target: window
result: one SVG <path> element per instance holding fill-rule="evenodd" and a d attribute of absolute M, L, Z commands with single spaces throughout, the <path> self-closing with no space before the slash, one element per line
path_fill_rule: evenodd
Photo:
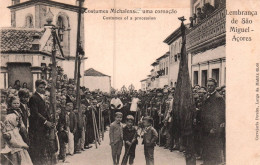
<path fill-rule="evenodd" d="M 193 85 L 197 85 L 198 83 L 198 71 L 194 71 L 193 76 Z"/>
<path fill-rule="evenodd" d="M 26 16 L 25 25 L 26 28 L 33 28 L 33 16 L 30 14 Z"/>
<path fill-rule="evenodd" d="M 58 19 L 58 24 L 57 22 L 58 30 L 58 34 L 60 41 L 63 41 L 63 36 L 65 27 L 64 24 L 63 20 L 61 16 L 59 16 Z"/>
<path fill-rule="evenodd" d="M 175 62 L 177 62 L 177 55 L 174 56 Z"/>
<path fill-rule="evenodd" d="M 63 50 L 64 55 L 66 56 L 70 56 L 70 35 L 71 37 L 70 30 L 71 30 L 70 25 L 69 17 L 68 17 L 67 13 L 63 12 L 59 12 L 56 17 L 56 20 L 55 20 L 57 28 L 58 37 L 60 41 L 61 46 Z M 83 46 L 84 48 L 84 45 Z"/>
<path fill-rule="evenodd" d="M 166 75 L 168 75 L 168 67 L 166 67 Z"/>
<path fill-rule="evenodd" d="M 202 70 L 202 74 L 201 85 L 202 86 L 206 87 L 207 83 L 208 76 L 207 75 L 207 70 Z"/>
<path fill-rule="evenodd" d="M 174 55 L 171 55 L 170 63 L 172 64 L 174 60 Z"/>
<path fill-rule="evenodd" d="M 217 82 L 217 86 L 219 86 L 219 69 L 212 69 L 212 78 L 216 80 Z"/>

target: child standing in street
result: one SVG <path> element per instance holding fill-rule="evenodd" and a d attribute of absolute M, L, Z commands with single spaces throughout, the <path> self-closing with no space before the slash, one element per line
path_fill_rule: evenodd
<path fill-rule="evenodd" d="M 138 144 L 137 137 L 137 131 L 135 127 L 134 126 L 134 117 L 132 115 L 128 115 L 126 119 L 126 125 L 123 129 L 123 139 L 125 143 L 125 153 L 122 161 L 122 165 L 126 165 L 129 158 L 129 164 L 132 165 L 134 163 L 135 155 L 136 145 Z"/>
<path fill-rule="evenodd" d="M 154 148 L 156 144 L 156 142 L 158 138 L 158 134 L 156 130 L 152 127 L 153 119 L 149 116 L 148 116 L 144 118 L 144 122 L 143 124 L 145 128 L 144 127 L 143 143 L 141 144 L 144 144 L 144 152 L 146 161 L 146 165 L 154 165 Z"/>
<path fill-rule="evenodd" d="M 59 127 L 58 135 L 60 147 L 59 157 L 60 161 L 61 159 L 64 163 L 66 159 L 66 145 L 68 142 L 68 133 L 65 131 L 66 129 L 64 125 L 65 124 L 60 124 Z"/>
<path fill-rule="evenodd" d="M 110 126 L 109 135 L 110 139 L 110 143 L 112 151 L 112 156 L 114 165 L 119 165 L 119 162 L 122 148 L 123 144 L 123 127 L 121 122 L 122 120 L 123 114 L 120 112 L 116 112 L 115 116 L 115 120 Z"/>

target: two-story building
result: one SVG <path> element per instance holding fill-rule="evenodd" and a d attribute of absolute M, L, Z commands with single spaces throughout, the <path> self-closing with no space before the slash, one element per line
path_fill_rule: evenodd
<path fill-rule="evenodd" d="M 180 28 L 178 28 L 163 41 L 165 43 L 169 45 L 169 53 L 170 51 L 169 60 L 169 74 L 168 83 L 170 87 L 175 87 L 177 82 L 179 68 L 180 58 L 181 49 L 182 43 L 181 32 Z"/>
<path fill-rule="evenodd" d="M 13 85 L 16 80 L 18 80 L 22 83 L 27 83 L 29 88 L 33 91 L 35 80 L 42 78 L 44 75 L 43 68 L 47 66 L 51 63 L 52 43 L 51 26 L 48 25 L 47 18 L 53 17 L 51 23 L 57 27 L 57 33 L 59 41 L 61 44 L 62 50 L 64 57 L 60 56 L 62 51 L 58 50 L 57 55 L 57 59 L 58 65 L 63 67 L 65 75 L 66 73 L 69 78 L 74 78 L 74 72 L 76 49 L 78 17 L 79 6 L 57 2 L 50 0 L 31 0 L 20 3 L 20 0 L 12 0 L 12 5 L 8 7 L 11 12 L 11 27 L 7 28 L 1 28 L 0 32 L 1 36 L 0 40 L 1 46 L 0 45 L 1 63 L 1 72 L 0 76 L 1 80 L 0 84 L 1 84 L 0 88 L 6 88 Z M 84 48 L 84 12 L 87 8 L 82 8 L 81 31 L 81 39 L 80 39 L 82 47 Z M 84 60 L 81 66 L 81 75 L 84 76 Z M 81 78 L 81 84 L 83 84 L 83 78 Z M 75 4 L 79 2 L 76 0 Z"/>
<path fill-rule="evenodd" d="M 225 85 L 226 81 L 226 6 L 224 0 L 191 0 L 191 19 L 192 17 L 191 27 L 187 29 L 187 52 L 190 57 L 191 69 L 191 80 L 193 85 L 198 84 L 202 86 L 206 86 L 208 78 L 213 78 L 217 80 L 219 86 Z"/>
<path fill-rule="evenodd" d="M 147 89 L 163 88 L 166 85 L 168 85 L 169 67 L 169 56 L 170 52 L 168 52 L 166 53 L 155 60 L 156 61 L 151 64 L 151 66 L 154 68 L 150 71 L 150 75 L 145 79 L 141 81 L 141 84 L 144 84 L 144 81 L 146 81 L 147 87 Z"/>
<path fill-rule="evenodd" d="M 142 91 L 146 91 L 148 88 L 148 80 L 147 82 L 148 78 L 147 78 L 145 79 L 144 79 L 140 81 L 141 83 L 141 89 Z"/>
<path fill-rule="evenodd" d="M 217 80 L 219 86 L 225 85 L 226 81 L 226 15 L 226 11 L 225 0 L 190 0 L 191 10 L 190 23 L 185 25 L 186 27 L 186 47 L 188 59 L 189 74 L 191 79 L 192 85 L 206 86 L 208 78 L 213 78 Z M 168 73 L 166 75 L 166 70 L 163 70 L 166 76 L 162 76 L 162 78 L 168 78 L 167 84 L 172 87 L 175 87 L 177 81 L 179 69 L 180 56 L 182 44 L 181 32 L 180 28 L 178 28 L 163 41 L 169 45 L 169 55 L 168 59 L 169 65 Z M 154 63 L 159 66 L 159 74 L 164 66 L 163 62 L 159 62 L 161 57 Z M 158 85 L 156 87 L 161 89 L 162 85 Z M 160 84 L 158 82 L 153 84 Z"/>

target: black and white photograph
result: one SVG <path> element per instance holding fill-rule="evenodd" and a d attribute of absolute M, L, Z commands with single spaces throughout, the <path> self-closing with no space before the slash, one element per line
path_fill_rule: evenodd
<path fill-rule="evenodd" d="M 256 165 L 260 157 L 256 150 L 244 158 L 253 161 L 228 162 L 229 158 L 237 156 L 237 160 L 242 159 L 244 154 L 239 154 L 239 144 L 235 145 L 236 137 L 227 141 L 226 134 L 234 134 L 239 139 L 238 131 L 241 126 L 234 127 L 235 122 L 246 126 L 246 122 L 251 121 L 251 130 L 255 136 L 248 145 L 258 141 L 259 91 L 259 64 L 255 61 L 251 64 L 235 60 L 245 52 L 228 59 L 233 65 L 226 63 L 227 54 L 231 51 L 237 52 L 242 47 L 231 47 L 227 52 L 227 42 L 240 44 L 256 39 L 243 37 L 258 30 L 248 18 L 257 17 L 257 13 L 243 11 L 236 9 L 228 10 L 226 5 L 237 2 L 230 0 L 160 0 L 54 0 L 0 0 L 0 59 L 1 129 L 1 165 L 8 165 L 203 165 L 245 165 Z M 227 106 L 226 100 L 233 105 L 232 100 L 239 104 L 239 95 L 232 95 L 232 90 L 239 90 L 241 95 L 247 96 L 242 87 L 248 79 L 245 72 L 230 74 L 234 69 L 234 64 L 245 69 L 253 64 L 254 70 L 246 69 L 251 72 L 252 82 L 255 89 L 251 91 L 255 96 L 250 101 L 256 104 L 256 108 L 240 110 L 239 106 Z M 249 110 L 254 117 L 250 120 L 242 119 L 242 113 L 249 116 Z M 243 145 L 245 151 L 249 150 L 241 140 L 236 142 Z M 254 46 L 251 51 L 253 55 L 259 49 Z M 229 87 L 232 82 L 236 81 L 236 87 Z M 241 97 L 245 104 L 250 102 Z M 227 124 L 227 120 L 234 124 Z M 226 85 L 228 90 L 226 98 Z"/>

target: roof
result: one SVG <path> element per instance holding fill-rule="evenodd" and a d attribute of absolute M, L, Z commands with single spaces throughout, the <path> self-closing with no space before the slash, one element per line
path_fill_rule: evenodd
<path fill-rule="evenodd" d="M 181 31 L 180 27 L 178 28 L 166 38 L 163 42 L 169 45 L 171 44 L 180 37 L 181 37 Z M 186 28 L 190 25 L 189 24 L 185 24 Z"/>
<path fill-rule="evenodd" d="M 157 61 L 155 63 L 154 61 L 151 65 L 151 66 L 155 66 L 159 64 Z"/>
<path fill-rule="evenodd" d="M 85 71 L 84 72 L 84 76 L 90 76 L 101 77 L 106 76 L 107 77 L 111 77 L 100 72 L 95 70 L 96 69 L 91 68 Z"/>
<path fill-rule="evenodd" d="M 24 29 L 8 28 L 6 29 L 0 29 L 0 48 L 1 52 L 26 52 L 31 51 L 32 44 L 33 40 L 33 36 L 37 35 L 41 38 L 44 32 L 41 30 L 37 29 Z"/>
<path fill-rule="evenodd" d="M 7 8 L 11 9 L 15 9 L 25 7 L 32 5 L 39 4 L 46 4 L 48 5 L 55 6 L 65 9 L 70 9 L 76 11 L 79 9 L 79 6 L 77 6 L 73 5 L 60 2 L 58 2 L 50 0 L 30 0 L 28 1 L 22 2 L 15 5 L 10 6 Z M 84 12 L 87 8 L 82 7 L 82 9 Z"/>
<path fill-rule="evenodd" d="M 28 53 L 37 53 L 50 56 L 51 54 L 49 53 L 37 50 L 32 50 L 32 44 L 34 40 L 33 36 L 39 36 L 40 39 L 43 36 L 44 32 L 44 30 L 43 29 L 23 28 L 3 28 L 1 29 L 0 30 L 0 52 L 3 53 L 11 53 L 15 54 Z M 57 56 L 57 58 L 62 59 L 64 58 L 62 58 Z"/>
<path fill-rule="evenodd" d="M 155 60 L 158 61 L 169 56 L 170 54 L 169 50 L 168 52 L 167 52 L 163 55 L 160 57 Z"/>
<path fill-rule="evenodd" d="M 148 78 L 144 79 L 139 82 L 141 82 L 147 81 Z"/>

